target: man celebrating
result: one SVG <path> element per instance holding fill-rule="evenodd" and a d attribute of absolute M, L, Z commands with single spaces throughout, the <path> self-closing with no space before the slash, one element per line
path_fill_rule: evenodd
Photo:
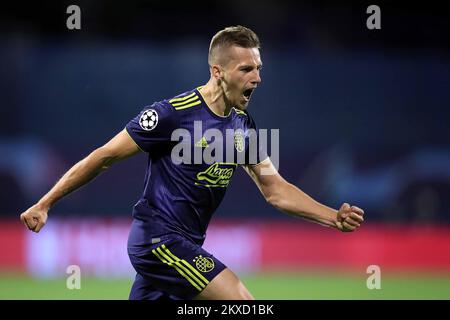
<path fill-rule="evenodd" d="M 125 128 L 107 143 L 73 166 L 39 202 L 20 215 L 21 219 L 30 230 L 38 233 L 46 223 L 48 210 L 61 198 L 82 186 L 115 163 L 143 151 L 149 154 L 143 194 L 133 209 L 133 220 L 128 241 L 128 251 L 131 262 L 137 273 L 130 295 L 130 299 L 254 299 L 235 274 L 213 255 L 202 248 L 207 228 L 212 215 L 222 200 L 229 182 L 238 165 L 242 165 L 268 202 L 281 211 L 346 232 L 355 230 L 363 221 L 363 209 L 344 203 L 338 211 L 318 203 L 299 189 L 282 178 L 265 152 L 265 146 L 261 145 L 256 125 L 246 110 L 253 92 L 261 81 L 260 72 L 262 65 L 259 51 L 260 45 L 257 35 L 247 27 L 235 26 L 219 31 L 212 39 L 209 50 L 210 79 L 206 84 L 170 99 L 164 100 L 145 107 Z M 203 159 L 193 162 L 189 155 L 198 152 L 205 153 L 210 150 L 215 155 L 212 163 Z M 181 144 L 183 161 L 175 159 L 173 150 Z M 184 140 L 178 144 L 173 140 L 174 132 L 184 132 Z M 207 133 L 208 129 L 218 133 L 213 140 Z M 220 154 L 211 145 L 222 146 Z M 227 134 L 231 129 L 234 135 Z M 234 148 L 227 148 L 231 143 Z"/>

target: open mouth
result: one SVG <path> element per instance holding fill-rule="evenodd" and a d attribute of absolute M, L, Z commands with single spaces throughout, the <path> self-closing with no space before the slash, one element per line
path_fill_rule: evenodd
<path fill-rule="evenodd" d="M 243 92 L 244 99 L 245 98 L 247 101 L 250 100 L 250 98 L 254 90 L 254 88 L 251 88 L 246 90 Z"/>

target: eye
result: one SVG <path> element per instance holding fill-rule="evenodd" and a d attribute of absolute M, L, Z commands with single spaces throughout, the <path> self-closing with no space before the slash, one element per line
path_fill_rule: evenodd
<path fill-rule="evenodd" d="M 247 73 L 252 71 L 253 68 L 251 67 L 245 67 L 241 68 L 241 71 L 243 71 Z"/>

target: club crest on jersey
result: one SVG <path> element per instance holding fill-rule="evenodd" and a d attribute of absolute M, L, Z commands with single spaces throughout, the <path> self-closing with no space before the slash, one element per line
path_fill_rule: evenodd
<path fill-rule="evenodd" d="M 245 142 L 244 137 L 242 133 L 238 131 L 236 131 L 234 135 L 234 143 L 235 147 L 238 152 L 243 152 L 245 147 Z"/>
<path fill-rule="evenodd" d="M 146 131 L 150 131 L 154 129 L 157 126 L 158 122 L 158 113 L 153 109 L 148 109 L 143 112 L 139 120 L 139 123 L 142 129 Z"/>
<path fill-rule="evenodd" d="M 213 259 L 212 259 L 208 257 L 204 257 L 201 255 L 194 257 L 193 261 L 199 271 L 205 273 L 209 272 L 213 270 L 215 265 Z"/>

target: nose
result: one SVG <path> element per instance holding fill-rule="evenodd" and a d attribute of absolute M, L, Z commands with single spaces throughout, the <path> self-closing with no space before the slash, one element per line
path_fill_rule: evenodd
<path fill-rule="evenodd" d="M 256 70 L 256 76 L 254 80 L 253 79 L 252 84 L 256 85 L 260 83 L 261 83 L 262 80 L 261 79 L 259 70 Z"/>

